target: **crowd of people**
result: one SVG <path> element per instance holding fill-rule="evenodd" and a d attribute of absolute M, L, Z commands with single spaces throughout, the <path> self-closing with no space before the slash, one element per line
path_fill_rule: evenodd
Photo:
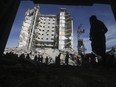
<path fill-rule="evenodd" d="M 40 64 L 44 64 L 48 65 L 52 64 L 57 65 L 70 65 L 70 61 L 74 61 L 72 62 L 76 64 L 73 65 L 80 66 L 90 64 L 88 65 L 92 64 L 90 65 L 99 64 L 100 64 L 102 60 L 101 56 L 98 56 L 92 53 L 87 54 L 83 55 L 84 54 L 76 55 L 71 54 L 68 52 L 66 52 L 64 57 L 62 60 L 61 55 L 64 55 L 61 53 L 59 53 L 54 59 L 49 56 L 44 56 L 39 54 L 35 54 L 33 58 L 32 58 L 30 53 L 26 54 L 23 53 L 19 55 L 15 53 L 11 52 L 5 54 L 4 53 L 3 58 L 8 58 L 6 59 L 12 60 L 12 59 L 16 61 L 21 60 L 26 60 L 24 59 L 28 60 L 35 61 Z M 107 55 L 109 58 L 111 63 L 111 60 L 113 60 L 113 56 Z"/>
<path fill-rule="evenodd" d="M 33 58 L 31 53 L 24 53 L 18 54 L 11 51 L 9 52 L 5 52 L 7 53 L 3 54 L 3 58 L 11 59 L 22 60 L 26 59 L 29 60 L 35 61 L 39 63 L 43 63 L 49 65 L 49 64 L 62 65 L 70 65 L 69 62 L 69 60 L 75 61 L 76 64 L 79 65 L 80 57 L 77 56 L 75 59 L 75 56 L 71 56 L 71 54 L 67 52 L 65 53 L 67 54 L 61 53 L 60 53 L 54 58 L 53 58 L 48 55 L 45 55 L 47 56 L 40 54 L 42 55 L 38 54 L 34 54 Z M 62 59 L 61 56 L 63 55 L 64 55 Z M 77 59 L 78 62 L 76 62 Z"/>
<path fill-rule="evenodd" d="M 102 63 L 102 57 L 93 53 L 86 54 L 84 55 L 85 54 L 76 55 L 76 56 L 72 54 L 68 53 L 70 52 L 65 52 L 65 56 L 63 56 L 64 57 L 62 60 L 62 56 L 63 54 L 64 53 L 59 53 L 54 59 L 47 55 L 48 56 L 44 56 L 39 54 L 35 54 L 32 59 L 32 55 L 31 53 L 25 54 L 24 53 L 20 54 L 21 55 L 15 53 L 11 51 L 12 52 L 9 52 L 5 54 L 3 54 L 3 59 L 8 59 L 9 61 L 13 61 L 12 60 L 16 62 L 11 62 L 11 64 L 21 63 L 25 61 L 32 61 L 34 64 L 34 62 L 39 64 L 52 65 L 50 64 L 58 66 L 61 65 L 71 65 L 70 62 L 71 61 L 73 61 L 73 63 L 76 63 L 72 66 L 81 66 L 79 67 L 83 66 L 87 66 L 91 67 L 95 66 L 103 64 Z M 114 56 L 109 54 L 106 54 L 106 60 L 105 62 L 107 67 L 112 66 L 114 60 Z"/>

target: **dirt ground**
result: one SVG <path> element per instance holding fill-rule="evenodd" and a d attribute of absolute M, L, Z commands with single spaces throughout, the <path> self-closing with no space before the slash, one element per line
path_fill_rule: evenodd
<path fill-rule="evenodd" d="M 0 65 L 0 87 L 116 87 L 116 69 L 114 68 L 95 67 L 84 67 L 68 66 L 64 65 L 60 66 L 50 65 L 40 65 L 36 67 L 26 67 L 18 65 Z"/>

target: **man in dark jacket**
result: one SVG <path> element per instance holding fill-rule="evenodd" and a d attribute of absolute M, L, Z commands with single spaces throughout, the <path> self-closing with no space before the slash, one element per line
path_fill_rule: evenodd
<path fill-rule="evenodd" d="M 102 58 L 102 62 L 104 65 L 105 60 L 106 46 L 106 41 L 105 34 L 108 30 L 103 22 L 97 19 L 95 15 L 92 15 L 90 18 L 90 37 L 91 43 L 92 51 L 98 55 L 100 55 Z"/>

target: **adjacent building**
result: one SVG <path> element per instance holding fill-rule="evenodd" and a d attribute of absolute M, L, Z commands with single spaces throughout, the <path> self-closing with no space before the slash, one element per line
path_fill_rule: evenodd
<path fill-rule="evenodd" d="M 41 14 L 39 10 L 39 8 L 40 10 L 39 5 L 37 5 L 32 9 L 28 9 L 25 14 L 25 19 L 24 19 L 20 35 L 19 37 L 18 48 L 24 48 L 29 50 L 36 51 L 41 48 L 41 49 L 46 48 L 55 48 L 61 50 L 67 48 L 73 48 L 73 21 L 71 16 L 67 10 L 66 8 L 61 8 L 59 14 L 56 15 L 52 14 L 54 15 L 48 14 L 49 15 Z"/>
<path fill-rule="evenodd" d="M 73 48 L 73 23 L 71 15 L 70 15 L 66 9 L 67 8 L 61 8 L 60 10 L 60 14 L 58 18 L 59 18 L 59 26 L 58 24 L 59 28 L 59 40 L 58 38 L 59 45 L 59 49 L 69 48 L 69 47 Z"/>

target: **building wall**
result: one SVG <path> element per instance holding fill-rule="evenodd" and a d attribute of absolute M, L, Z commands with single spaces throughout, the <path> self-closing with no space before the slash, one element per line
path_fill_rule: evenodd
<path fill-rule="evenodd" d="M 73 32 L 72 29 L 73 31 L 73 27 L 72 23 L 73 25 L 71 15 L 69 14 L 65 8 L 61 8 L 60 12 L 59 21 L 59 49 L 63 49 L 71 47 L 72 49 L 73 47 Z"/>
<path fill-rule="evenodd" d="M 35 50 L 39 48 L 56 48 L 60 49 L 69 48 L 69 47 L 73 48 L 73 27 L 72 23 L 73 21 L 70 14 L 69 14 L 65 8 L 62 8 L 59 15 L 48 15 L 40 14 L 39 10 L 37 9 L 39 8 L 34 7 L 34 9 L 28 10 L 27 11 L 25 15 L 25 20 L 24 20 L 20 35 L 19 43 L 18 47 L 25 47 L 30 50 Z"/>
<path fill-rule="evenodd" d="M 30 35 L 30 31 L 32 26 L 31 25 L 33 21 L 34 17 L 33 15 L 34 13 L 34 9 L 28 9 L 25 14 L 25 18 L 23 22 L 23 23 L 20 34 L 19 39 L 18 45 L 19 49 L 21 47 L 27 47 L 27 43 Z"/>
<path fill-rule="evenodd" d="M 33 47 L 37 47 L 35 48 L 40 47 L 48 47 L 49 48 L 50 47 L 54 47 L 55 43 L 54 45 L 55 41 L 54 43 L 55 37 L 56 31 L 55 33 L 57 21 L 56 15 L 40 15 L 39 14 L 38 19 L 36 23 L 36 26 L 34 34 L 33 43 Z"/>
<path fill-rule="evenodd" d="M 66 40 L 65 35 L 65 10 L 61 10 L 59 18 L 59 49 L 63 49 L 65 45 L 65 38 Z"/>

